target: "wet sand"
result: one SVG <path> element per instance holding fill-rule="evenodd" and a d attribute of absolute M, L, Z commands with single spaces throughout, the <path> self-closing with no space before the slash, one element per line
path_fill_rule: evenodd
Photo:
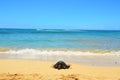
<path fill-rule="evenodd" d="M 94 66 L 120 66 L 120 54 L 115 55 L 117 54 L 93 54 L 91 55 L 92 54 L 88 55 L 90 54 L 85 55 L 87 54 L 83 55 L 85 54 L 81 55 L 75 55 L 69 54 L 71 55 L 67 54 L 68 55 L 64 54 L 65 55 L 61 54 L 63 55 L 57 54 L 51 54 L 53 55 L 49 54 L 16 54 L 4 53 L 0 53 L 0 59 L 21 59 L 26 60 L 24 59 L 29 60 L 34 60 L 47 61 L 51 61 L 53 62 L 61 60 L 71 63 L 81 64 L 85 65 Z"/>

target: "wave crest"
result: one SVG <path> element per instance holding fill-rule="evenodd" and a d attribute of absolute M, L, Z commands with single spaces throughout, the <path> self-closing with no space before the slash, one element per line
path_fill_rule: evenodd
<path fill-rule="evenodd" d="M 20 54 L 18 55 L 25 54 L 38 55 L 109 55 L 107 54 L 116 55 L 120 55 L 120 51 L 105 51 L 105 52 L 101 50 L 102 51 L 86 51 L 72 50 L 51 50 L 47 49 L 49 50 L 45 49 L 47 50 L 37 49 L 31 49 L 33 48 L 29 49 L 31 48 L 25 48 L 27 49 L 23 49 L 15 50 L 11 49 L 7 51 L 3 52 L 0 52 L 0 53 L 13 54 Z"/>

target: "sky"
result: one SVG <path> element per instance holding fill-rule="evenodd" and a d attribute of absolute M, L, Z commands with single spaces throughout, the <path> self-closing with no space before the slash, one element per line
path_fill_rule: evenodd
<path fill-rule="evenodd" d="M 120 0 L 0 0 L 0 28 L 31 28 L 50 29 L 78 29 L 103 30 L 120 30 Z"/>

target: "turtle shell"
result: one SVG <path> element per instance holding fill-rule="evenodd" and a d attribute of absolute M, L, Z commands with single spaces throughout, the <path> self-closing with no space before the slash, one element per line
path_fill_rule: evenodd
<path fill-rule="evenodd" d="M 58 61 L 53 67 L 56 69 L 60 70 L 61 69 L 67 69 L 71 66 L 67 65 L 64 61 Z"/>

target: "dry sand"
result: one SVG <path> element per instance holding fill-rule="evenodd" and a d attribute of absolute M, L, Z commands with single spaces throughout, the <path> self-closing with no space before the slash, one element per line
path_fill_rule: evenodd
<path fill-rule="evenodd" d="M 120 67 L 104 66 L 105 67 L 101 66 L 90 66 L 75 64 L 70 63 L 71 67 L 70 69 L 60 70 L 59 70 L 52 68 L 52 65 L 56 62 L 50 62 L 35 60 L 15 60 L 5 59 L 1 59 L 0 62 L 0 80 L 120 80 Z"/>

